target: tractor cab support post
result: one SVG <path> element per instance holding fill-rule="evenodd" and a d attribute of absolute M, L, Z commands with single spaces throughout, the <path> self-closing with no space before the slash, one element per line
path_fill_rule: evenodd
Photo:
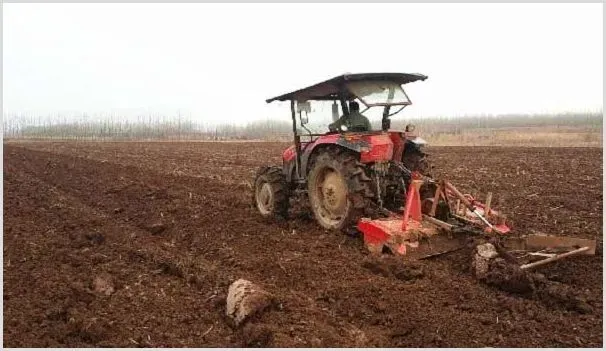
<path fill-rule="evenodd" d="M 384 132 L 388 130 L 390 127 L 389 114 L 390 110 L 390 106 L 386 105 L 384 108 L 382 119 L 381 127 Z M 389 90 L 388 97 L 388 101 L 392 101 L 394 97 L 395 93 L 395 91 L 393 88 Z"/>
<path fill-rule="evenodd" d="M 301 154 L 301 148 L 300 137 L 297 132 L 296 112 L 295 109 L 295 100 L 291 98 L 291 111 L 293 126 L 294 142 L 296 154 L 295 167 L 295 176 L 297 181 L 301 179 L 301 158 L 300 160 Z"/>
<path fill-rule="evenodd" d="M 381 125 L 382 131 L 388 131 L 390 127 L 390 122 L 389 118 L 390 106 L 385 106 L 384 109 L 382 119 L 382 123 Z"/>
<path fill-rule="evenodd" d="M 343 115 L 344 115 L 348 116 L 350 112 L 348 107 L 347 102 L 345 98 L 345 86 L 343 85 L 340 86 L 339 95 L 339 99 L 342 107 Z"/>

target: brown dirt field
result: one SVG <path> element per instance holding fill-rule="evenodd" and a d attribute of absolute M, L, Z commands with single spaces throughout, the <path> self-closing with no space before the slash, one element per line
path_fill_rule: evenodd
<path fill-rule="evenodd" d="M 549 279 L 574 289 L 587 308 L 576 309 L 547 297 L 509 293 L 476 281 L 468 271 L 469 257 L 463 252 L 412 265 L 399 261 L 370 259 L 360 239 L 321 230 L 312 221 L 301 219 L 280 223 L 262 222 L 252 206 L 249 185 L 258 165 L 277 163 L 284 143 L 116 143 L 4 143 L 4 345 L 8 347 L 226 347 L 255 346 L 300 347 L 603 347 L 602 254 L 572 258 L 537 270 Z M 537 231 L 602 239 L 602 148 L 509 148 L 435 147 L 430 150 L 436 171 L 464 190 L 493 191 L 500 209 L 513 217 L 517 232 Z M 225 299 L 229 284 L 239 278 L 251 280 L 276 295 L 279 305 L 250 321 L 244 328 L 233 330 L 225 320 Z M 99 287 L 100 277 L 115 290 L 106 294 Z"/>

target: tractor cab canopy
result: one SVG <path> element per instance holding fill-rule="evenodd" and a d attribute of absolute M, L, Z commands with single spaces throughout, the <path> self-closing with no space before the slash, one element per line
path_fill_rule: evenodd
<path fill-rule="evenodd" d="M 312 141 L 314 137 L 325 135 L 327 132 L 315 133 L 305 126 L 309 123 L 307 114 L 312 111 L 309 101 L 333 101 L 332 108 L 332 123 L 328 125 L 329 133 L 347 132 L 349 128 L 339 121 L 341 116 L 360 116 L 355 123 L 369 124 L 368 118 L 361 113 L 372 107 L 379 107 L 383 110 L 380 130 L 383 132 L 388 131 L 391 125 L 390 117 L 398 113 L 412 103 L 401 86 L 412 82 L 426 80 L 427 76 L 421 74 L 399 73 L 367 73 L 351 74 L 347 73 L 317 84 L 266 100 L 267 104 L 276 101 L 290 101 L 293 126 L 293 132 L 295 136 L 295 144 L 298 145 L 300 135 L 305 135 Z M 348 101 L 350 102 L 359 99 L 367 108 L 356 114 L 350 113 Z M 353 125 L 352 131 L 359 129 L 366 131 L 367 127 L 361 128 L 357 125 Z M 342 115 L 338 110 L 337 101 L 340 102 Z M 297 126 L 297 114 L 299 114 L 300 127 Z M 390 107 L 396 107 L 396 112 L 390 112 Z"/>
<path fill-rule="evenodd" d="M 324 101 L 346 101 L 353 100 L 357 98 L 368 107 L 377 106 L 404 106 L 412 104 L 410 100 L 402 88 L 402 85 L 420 80 L 425 80 L 427 76 L 419 74 L 397 73 L 363 73 L 361 74 L 345 74 L 311 86 L 266 100 L 267 104 L 276 101 L 294 101 L 301 102 L 313 100 Z"/>

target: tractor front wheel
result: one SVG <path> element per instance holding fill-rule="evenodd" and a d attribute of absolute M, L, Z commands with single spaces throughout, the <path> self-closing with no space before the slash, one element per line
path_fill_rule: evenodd
<path fill-rule="evenodd" d="M 288 185 L 280 167 L 262 167 L 257 174 L 254 184 L 253 201 L 261 216 L 267 219 L 286 219 L 288 214 L 288 207 L 289 203 L 288 192 Z"/>

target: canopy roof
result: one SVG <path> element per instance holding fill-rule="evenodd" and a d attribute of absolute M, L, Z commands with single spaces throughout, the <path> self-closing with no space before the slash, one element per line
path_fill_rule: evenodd
<path fill-rule="evenodd" d="M 427 76 L 420 74 L 396 73 L 362 73 L 358 74 L 347 74 L 341 75 L 320 83 L 295 91 L 266 100 L 266 102 L 294 100 L 298 101 L 315 100 L 339 100 L 339 91 L 343 90 L 345 100 L 350 100 L 356 97 L 344 87 L 345 82 L 360 81 L 388 81 L 400 84 L 405 84 L 420 80 L 426 80 Z"/>

